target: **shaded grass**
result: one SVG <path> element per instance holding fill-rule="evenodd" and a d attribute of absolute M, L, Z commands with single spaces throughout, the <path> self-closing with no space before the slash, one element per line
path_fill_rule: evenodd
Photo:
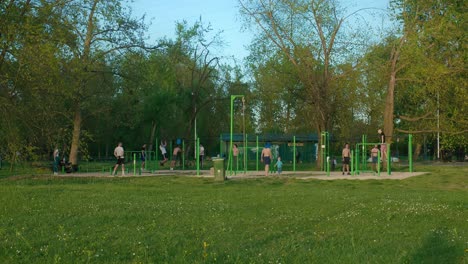
<path fill-rule="evenodd" d="M 353 181 L 306 181 L 283 178 L 254 179 L 218 182 L 207 179 L 175 177 L 133 178 L 59 178 L 43 176 L 31 176 L 0 180 L 0 263 L 100 262 L 104 263 L 129 262 L 158 263 L 370 263 L 467 263 L 468 227 L 467 167 L 431 167 L 425 168 L 433 173 L 400 181 L 389 180 Z"/>

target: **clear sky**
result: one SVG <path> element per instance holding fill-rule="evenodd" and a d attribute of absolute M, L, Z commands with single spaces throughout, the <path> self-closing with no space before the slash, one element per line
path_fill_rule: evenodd
<path fill-rule="evenodd" d="M 233 56 L 240 61 L 249 54 L 246 48 L 250 43 L 252 39 L 252 32 L 241 30 L 242 24 L 239 13 L 238 0 L 134 0 L 132 7 L 134 15 L 139 17 L 146 13 L 146 20 L 152 22 L 148 33 L 152 40 L 156 40 L 163 37 L 174 38 L 175 27 L 176 21 L 181 21 L 186 20 L 191 26 L 201 17 L 203 23 L 206 24 L 210 23 L 214 32 L 223 31 L 221 36 L 226 45 L 217 56 Z M 371 7 L 386 9 L 390 0 L 341 0 L 343 7 L 347 8 L 349 13 L 359 9 Z"/>

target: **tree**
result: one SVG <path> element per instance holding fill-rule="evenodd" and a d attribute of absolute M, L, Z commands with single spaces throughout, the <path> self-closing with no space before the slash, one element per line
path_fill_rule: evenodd
<path fill-rule="evenodd" d="M 141 21 L 132 18 L 118 0 L 77 0 L 63 2 L 62 14 L 65 25 L 70 28 L 69 42 L 61 48 L 68 51 L 68 65 L 69 69 L 67 73 L 70 77 L 70 94 L 72 103 L 71 110 L 73 114 L 73 129 L 69 160 L 75 167 L 78 163 L 78 157 L 83 121 L 83 112 L 90 108 L 89 102 L 97 94 L 103 95 L 112 91 L 103 88 L 107 86 L 99 87 L 94 81 L 109 69 L 104 64 L 113 56 L 117 56 L 120 51 L 144 47 L 143 38 L 145 27 Z"/>
<path fill-rule="evenodd" d="M 261 32 L 258 42 L 262 42 L 261 46 L 270 54 L 274 54 L 280 50 L 293 66 L 294 73 L 300 81 L 301 86 L 295 86 L 299 95 L 296 99 L 303 100 L 305 106 L 303 110 L 307 111 L 307 121 L 319 134 L 323 131 L 330 130 L 333 126 L 333 116 L 336 106 L 340 104 L 333 95 L 341 92 L 336 85 L 338 76 L 348 73 L 337 71 L 337 66 L 348 56 L 348 51 L 355 47 L 354 42 L 346 41 L 342 27 L 348 16 L 341 16 L 342 12 L 335 1 L 296 1 L 292 0 L 280 1 L 255 0 L 255 1 L 240 0 L 240 9 L 246 20 L 246 24 L 255 24 Z"/>
<path fill-rule="evenodd" d="M 434 1 L 400 0 L 391 2 L 396 18 L 401 24 L 399 36 L 395 43 L 392 54 L 392 72 L 389 85 L 387 103 L 394 99 L 396 107 L 394 111 L 390 108 L 386 109 L 386 128 L 392 133 L 394 121 L 397 125 L 396 131 L 406 133 L 427 133 L 431 134 L 442 133 L 447 137 L 454 136 L 467 133 L 468 121 L 465 114 L 460 114 L 466 111 L 468 95 L 465 88 L 467 84 L 464 57 L 466 45 L 464 30 L 460 26 L 463 20 L 465 4 L 461 1 Z M 466 146 L 466 137 L 459 142 Z M 390 98 L 393 94 L 394 98 Z"/>
<path fill-rule="evenodd" d="M 0 142 L 7 148 L 4 154 L 13 166 L 20 156 L 23 159 L 36 159 L 43 153 L 53 148 L 55 144 L 64 138 L 64 133 L 56 133 L 65 123 L 61 110 L 65 105 L 61 98 L 64 94 L 62 87 L 64 82 L 61 73 L 61 50 L 57 49 L 65 40 L 63 36 L 63 29 L 59 27 L 60 17 L 52 11 L 58 2 L 14 1 L 0 2 L 1 13 L 5 15 L 0 16 L 0 77 L 0 110 L 1 114 L 0 125 L 3 131 L 0 135 Z"/>

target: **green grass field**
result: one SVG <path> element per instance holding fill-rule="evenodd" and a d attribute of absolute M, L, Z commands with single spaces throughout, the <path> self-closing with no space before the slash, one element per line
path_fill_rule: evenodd
<path fill-rule="evenodd" d="M 54 178 L 50 176 L 19 176 L 0 179 L 0 263 L 257 263 L 468 263 L 468 166 L 437 166 L 417 167 L 418 171 L 431 171 L 430 174 L 402 180 L 337 181 L 299 180 L 288 178 L 251 179 L 214 182 L 210 179 L 175 177 L 111 178 Z"/>

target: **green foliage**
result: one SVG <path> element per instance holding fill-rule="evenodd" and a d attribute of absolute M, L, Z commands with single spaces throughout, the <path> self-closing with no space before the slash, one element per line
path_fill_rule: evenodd
<path fill-rule="evenodd" d="M 115 0 L 31 1 L 0 1 L 0 155 L 16 167 L 17 162 L 50 159 L 52 149 L 58 147 L 63 155 L 68 156 L 74 143 L 76 156 L 83 159 L 110 156 L 116 142 L 123 141 L 127 149 L 137 149 L 144 143 L 152 145 L 156 139 L 194 138 L 195 120 L 198 134 L 207 149 L 218 149 L 218 134 L 229 131 L 229 99 L 232 94 L 245 94 L 245 110 L 240 99 L 234 103 L 234 131 L 238 133 L 309 133 L 316 130 L 329 130 L 338 141 L 351 141 L 363 134 L 372 135 L 381 126 L 390 68 L 389 57 L 401 37 L 406 37 L 398 63 L 397 85 L 395 92 L 395 128 L 400 133 L 421 132 L 421 136 L 415 136 L 416 145 L 426 140 L 434 145 L 438 129 L 441 133 L 443 149 L 448 150 L 466 150 L 467 106 L 468 96 L 466 70 L 465 2 L 457 0 L 443 1 L 404 0 L 392 1 L 393 17 L 400 27 L 383 39 L 364 42 L 365 29 L 351 29 L 343 10 L 333 1 L 241 1 L 243 17 L 250 25 L 258 22 L 259 30 L 251 46 L 245 69 L 236 64 L 230 64 L 215 54 L 223 45 L 221 34 L 200 20 L 191 25 L 184 21 L 177 24 L 175 39 L 161 39 L 148 48 L 149 43 L 145 38 L 147 27 L 143 19 L 133 18 L 125 2 Z M 263 10 L 262 16 L 256 17 L 261 12 L 247 13 L 258 8 Z"/>
<path fill-rule="evenodd" d="M 396 92 L 395 107 L 398 129 L 405 131 L 425 131 L 434 134 L 438 131 L 442 132 L 443 136 L 448 138 L 442 140 L 445 148 L 450 149 L 466 146 L 466 140 L 460 140 L 457 145 L 452 138 L 456 138 L 459 133 L 466 134 L 468 122 L 466 115 L 468 95 L 466 91 L 465 53 L 466 45 L 464 30 L 460 26 L 465 15 L 466 2 L 460 1 L 434 1 L 402 0 L 393 2 L 396 17 L 402 22 L 402 31 L 407 33 L 407 39 L 401 54 L 400 64 L 401 70 L 398 75 L 398 88 Z"/>

